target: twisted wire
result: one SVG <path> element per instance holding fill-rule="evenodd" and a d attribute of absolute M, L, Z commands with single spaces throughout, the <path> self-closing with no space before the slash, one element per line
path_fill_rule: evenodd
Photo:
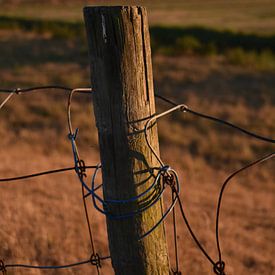
<path fill-rule="evenodd" d="M 89 233 L 91 241 L 92 249 L 92 254 L 89 260 L 79 262 L 65 265 L 51 266 L 52 265 L 44 266 L 39 265 L 16 264 L 5 264 L 3 260 L 0 260 L 0 271 L 5 275 L 7 268 L 18 268 L 41 269 L 63 269 L 90 263 L 97 267 L 97 272 L 99 275 L 99 268 L 101 268 L 101 260 L 105 260 L 110 258 L 110 256 L 104 257 L 100 257 L 98 253 L 95 253 L 94 243 L 93 242 L 91 229 L 89 221 L 88 211 L 84 197 L 84 189 L 82 188 L 83 201 L 85 213 L 88 225 Z M 32 178 L 50 174 L 58 173 L 73 170 L 77 171 L 77 174 L 82 178 L 86 176 L 86 169 L 95 168 L 98 166 L 86 166 L 84 162 L 78 158 L 77 158 L 75 162 L 75 167 L 70 167 L 57 169 L 45 171 L 28 175 L 21 176 L 9 178 L 4 178 L 0 179 L 0 182 L 9 181 L 13 181 Z M 1 89 L 0 92 L 10 93 L 6 99 L 0 104 L 0 110 L 8 101 L 14 94 L 18 94 L 25 93 L 37 90 L 55 89 L 59 89 L 67 91 L 70 91 L 70 98 L 74 92 L 85 93 L 90 93 L 91 89 L 87 88 L 73 89 L 65 87 L 52 85 L 50 86 L 42 86 L 23 89 L 18 88 L 11 90 L 6 89 Z M 73 128 L 69 126 L 70 130 Z M 78 152 L 76 150 L 77 155 L 78 157 Z M 70 131 L 71 135 L 73 133 Z M 75 137 L 77 134 L 75 132 Z M 75 148 L 77 150 L 76 145 Z"/>
<path fill-rule="evenodd" d="M 0 260 L 0 271 L 2 271 L 4 275 L 7 270 L 8 269 L 13 268 L 17 268 L 36 269 L 44 270 L 51 269 L 66 269 L 82 265 L 89 264 L 96 266 L 96 265 L 100 264 L 101 261 L 104 260 L 110 259 L 110 256 L 103 257 L 99 257 L 99 255 L 97 254 L 92 254 L 92 255 L 90 258 L 90 259 L 72 263 L 64 265 L 38 265 L 18 264 L 5 264 L 3 260 Z"/>
<path fill-rule="evenodd" d="M 161 198 L 165 189 L 164 187 L 154 196 L 152 200 L 140 207 L 136 210 L 131 212 L 120 215 L 114 215 L 105 210 L 103 206 L 103 210 L 97 205 L 96 200 L 106 207 L 109 204 L 125 204 L 138 201 L 141 198 L 145 197 L 145 202 L 149 198 L 145 196 L 148 194 L 151 196 L 150 192 L 156 187 L 160 179 L 163 175 L 163 171 L 167 172 L 166 171 L 168 167 L 162 166 L 157 175 L 154 181 L 145 191 L 138 195 L 124 200 L 104 200 L 97 195 L 95 190 L 99 188 L 94 186 L 95 182 L 95 177 L 101 165 L 96 168 L 94 174 L 92 178 L 92 186 L 90 189 L 83 179 L 83 174 L 76 164 L 76 172 L 80 181 L 82 185 L 82 188 L 87 190 L 88 194 L 85 195 L 83 190 L 83 197 L 85 203 L 85 198 L 91 195 L 94 206 L 98 211 L 107 216 L 111 219 L 124 219 L 132 217 L 143 212 L 151 207 L 157 203 Z M 76 140 L 78 132 L 78 128 L 74 131 L 72 126 L 71 113 L 71 105 L 73 94 L 77 91 L 86 90 L 86 88 L 82 89 L 75 89 L 71 91 L 69 96 L 67 108 L 67 119 L 69 131 L 69 135 L 68 136 L 71 142 L 73 155 L 75 164 L 81 162 L 79 154 L 77 147 Z M 156 224 L 150 229 L 145 233 L 138 238 L 141 240 L 153 232 L 164 220 L 175 206 L 176 200 L 174 200 L 166 212 Z M 84 203 L 85 210 L 86 208 Z"/>
<path fill-rule="evenodd" d="M 85 214 L 87 224 L 92 251 L 93 259 L 98 259 L 95 247 L 93 235 L 91 227 L 89 215 L 86 202 L 85 193 L 85 186 L 87 190 L 87 186 L 84 181 L 84 177 L 86 177 L 85 168 L 85 164 L 83 160 L 80 157 L 77 147 L 76 140 L 78 131 L 78 127 L 74 132 L 73 130 L 71 116 L 71 106 L 73 95 L 74 93 L 79 92 L 89 92 L 93 91 L 89 88 L 77 88 L 72 90 L 71 90 L 69 94 L 67 108 L 67 119 L 69 132 L 68 137 L 70 139 L 72 147 L 73 154 L 75 165 L 75 171 L 81 183 L 82 198 Z M 95 266 L 96 266 L 97 271 L 98 275 L 100 274 L 100 270 L 101 266 L 99 261 Z"/>

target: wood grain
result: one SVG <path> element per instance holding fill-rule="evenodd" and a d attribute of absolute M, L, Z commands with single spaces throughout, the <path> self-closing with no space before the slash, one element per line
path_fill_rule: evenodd
<path fill-rule="evenodd" d="M 85 7 L 84 12 L 89 48 L 89 61 L 91 65 L 91 80 L 94 92 L 93 103 L 99 138 L 101 159 L 103 167 L 104 199 L 126 199 L 141 193 L 152 183 L 153 175 L 149 168 L 160 166 L 146 144 L 142 130 L 147 119 L 152 116 L 155 112 L 150 42 L 146 10 L 142 7 Z M 164 225 L 159 226 L 152 234 L 142 241 L 138 241 L 138 237 L 149 229 L 160 219 L 162 211 L 161 201 L 138 216 L 122 220 L 114 220 L 107 218 L 109 245 L 112 260 L 112 264 L 116 274 L 169 274 L 169 264 L 165 236 Z M 138 209 L 139 202 L 122 205 L 109 205 L 108 210 L 117 215 Z M 149 137 L 151 143 L 157 152 L 159 151 L 157 129 L 155 124 L 150 130 Z"/>

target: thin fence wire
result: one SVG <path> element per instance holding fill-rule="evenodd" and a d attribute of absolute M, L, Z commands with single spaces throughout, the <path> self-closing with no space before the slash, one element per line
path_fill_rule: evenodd
<path fill-rule="evenodd" d="M 163 222 L 172 211 L 175 259 L 175 268 L 170 271 L 174 274 L 181 274 L 179 267 L 179 263 L 177 233 L 177 227 L 178 219 L 176 215 L 175 206 L 178 205 L 183 220 L 191 236 L 199 249 L 213 267 L 213 272 L 218 275 L 225 275 L 225 264 L 222 258 L 222 253 L 219 235 L 219 224 L 222 202 L 225 190 L 231 180 L 240 173 L 257 165 L 271 159 L 275 156 L 275 152 L 258 159 L 237 170 L 228 177 L 223 184 L 219 194 L 218 202 L 216 212 L 216 241 L 218 260 L 214 260 L 205 249 L 193 230 L 185 213 L 182 201 L 180 195 L 180 185 L 178 176 L 175 170 L 168 165 L 165 165 L 150 143 L 148 137 L 148 129 L 159 119 L 172 113 L 177 111 L 190 113 L 190 114 L 228 126 L 245 134 L 250 137 L 269 143 L 275 143 L 274 139 L 257 134 L 242 128 L 230 122 L 192 110 L 187 106 L 183 104 L 178 104 L 165 97 L 158 94 L 154 95 L 158 98 L 173 106 L 172 108 L 148 118 L 143 129 L 146 142 L 152 153 L 161 165 L 150 169 L 157 172 L 156 176 L 153 174 L 154 179 L 153 184 L 148 187 L 145 191 L 138 195 L 124 200 L 105 200 L 97 194 L 97 190 L 103 187 L 103 183 L 95 187 L 95 179 L 98 172 L 102 168 L 101 164 L 89 166 L 80 157 L 76 141 L 79 129 L 73 130 L 71 119 L 71 104 L 74 93 L 92 93 L 91 88 L 80 88 L 72 89 L 67 87 L 55 85 L 49 85 L 20 89 L 22 88 L 10 89 L 0 89 L 0 93 L 10 93 L 0 105 L 1 110 L 13 96 L 35 91 L 62 90 L 69 93 L 67 109 L 67 121 L 69 133 L 68 137 L 71 143 L 74 163 L 74 166 L 63 168 L 39 172 L 28 175 L 6 178 L 1 178 L 0 182 L 9 182 L 39 177 L 45 175 L 60 173 L 74 170 L 81 184 L 82 197 L 84 209 L 90 240 L 92 253 L 90 259 L 64 265 L 51 266 L 19 264 L 7 264 L 0 260 L 0 272 L 6 275 L 7 269 L 14 268 L 41 269 L 63 269 L 76 267 L 81 265 L 90 264 L 95 266 L 98 274 L 100 274 L 101 265 L 101 261 L 110 259 L 110 256 L 100 256 L 97 252 L 94 242 L 94 238 L 88 210 L 86 202 L 87 198 L 91 197 L 95 209 L 109 218 L 118 219 L 126 219 L 141 214 L 162 198 L 165 190 L 169 187 L 171 194 L 171 202 L 167 209 L 163 214 L 161 218 L 154 226 L 141 236 L 138 237 L 140 241 L 152 233 Z M 117 216 L 106 210 L 110 204 L 124 204 L 140 201 L 144 202 L 139 205 L 137 210 Z M 87 176 L 87 169 L 95 169 L 92 178 L 91 187 L 84 181 Z M 102 207 L 101 209 L 97 203 L 101 203 Z"/>
<path fill-rule="evenodd" d="M 16 92 L 10 92 L 9 94 L 5 99 L 0 105 L 0 111 L 5 105 L 11 98 L 15 93 Z"/>

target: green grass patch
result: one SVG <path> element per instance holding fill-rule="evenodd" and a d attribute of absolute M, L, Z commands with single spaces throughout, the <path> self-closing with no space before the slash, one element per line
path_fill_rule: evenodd
<path fill-rule="evenodd" d="M 264 50 L 269 50 L 275 53 L 275 35 L 263 36 L 255 34 L 249 34 L 238 32 L 234 32 L 227 30 L 222 31 L 203 27 L 169 27 L 157 26 L 155 27 L 151 27 L 151 37 L 156 51 L 170 48 L 175 49 L 175 53 L 187 53 L 191 51 L 197 53 L 202 53 L 206 54 L 215 52 L 218 53 L 224 53 L 229 49 L 236 48 L 240 48 L 246 51 L 253 51 L 260 52 Z"/>
<path fill-rule="evenodd" d="M 205 55 L 216 55 L 214 54 L 224 55 L 230 63 L 238 65 L 249 65 L 260 68 L 274 69 L 275 65 L 275 35 L 265 35 L 249 34 L 225 30 L 223 31 L 201 27 L 175 27 L 153 26 L 150 29 L 152 50 L 153 54 L 174 55 L 192 55 L 196 54 Z M 83 22 L 70 22 L 21 18 L 5 16 L 0 16 L 0 29 L 19 29 L 25 31 L 35 32 L 41 34 L 47 33 L 55 38 L 80 40 L 85 41 L 85 28 Z"/>
<path fill-rule="evenodd" d="M 84 24 L 80 22 L 71 22 L 59 21 L 47 20 L 33 19 L 14 17 L 0 16 L 0 29 L 19 29 L 24 31 L 35 32 L 40 34 L 44 34 L 46 33 L 50 34 L 54 37 L 59 38 L 71 39 L 76 38 L 84 38 Z"/>
<path fill-rule="evenodd" d="M 275 55 L 272 51 L 268 50 L 265 50 L 258 53 L 259 52 L 253 51 L 245 51 L 241 48 L 234 48 L 227 51 L 226 51 L 225 55 L 228 62 L 234 65 L 241 65 L 250 67 L 258 69 L 264 69 L 275 70 Z"/>

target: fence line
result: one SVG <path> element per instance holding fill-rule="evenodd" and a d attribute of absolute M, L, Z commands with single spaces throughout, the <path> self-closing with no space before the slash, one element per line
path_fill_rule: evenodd
<path fill-rule="evenodd" d="M 73 130 L 71 119 L 71 104 L 74 93 L 92 93 L 91 88 L 78 88 L 74 89 L 62 86 L 54 85 L 40 86 L 22 89 L 18 88 L 14 89 L 0 89 L 0 93 L 10 93 L 0 105 L 1 110 L 14 94 L 18 95 L 35 91 L 45 91 L 49 89 L 62 90 L 69 93 L 67 109 L 67 121 L 69 132 L 68 137 L 71 143 L 74 162 L 74 166 L 40 172 L 28 175 L 0 179 L 0 182 L 8 182 L 38 177 L 46 175 L 74 170 L 77 175 L 81 185 L 83 203 L 91 245 L 91 249 L 92 253 L 90 259 L 65 265 L 53 266 L 40 266 L 21 264 L 5 264 L 3 260 L 0 260 L 0 273 L 6 274 L 7 269 L 13 268 L 52 269 L 61 269 L 70 268 L 90 263 L 96 267 L 98 275 L 100 273 L 101 261 L 110 259 L 110 256 L 101 257 L 96 251 L 93 235 L 92 228 L 86 203 L 86 199 L 91 197 L 95 209 L 112 219 L 125 219 L 141 213 L 149 208 L 161 199 L 167 187 L 169 187 L 171 192 L 171 202 L 161 218 L 156 224 L 139 238 L 139 240 L 145 238 L 153 232 L 157 226 L 164 222 L 168 215 L 173 212 L 173 226 L 175 257 L 175 267 L 172 271 L 173 274 L 182 274 L 179 270 L 178 248 L 177 237 L 177 219 L 175 209 L 176 204 L 178 204 L 182 218 L 190 234 L 197 246 L 213 267 L 213 272 L 218 275 L 225 275 L 225 264 L 222 258 L 222 253 L 219 238 L 219 220 L 223 196 L 226 188 L 231 180 L 240 173 L 257 165 L 271 159 L 275 156 L 275 151 L 248 164 L 229 175 L 223 184 L 219 194 L 218 202 L 216 212 L 216 243 L 218 255 L 218 260 L 216 261 L 211 257 L 196 236 L 185 214 L 182 201 L 180 197 L 180 185 L 177 173 L 169 165 L 165 165 L 161 159 L 153 149 L 147 137 L 147 131 L 151 124 L 162 117 L 177 111 L 184 112 L 231 127 L 243 133 L 252 138 L 255 138 L 264 142 L 275 143 L 274 139 L 256 134 L 224 120 L 192 110 L 187 106 L 183 104 L 178 104 L 158 94 L 154 94 L 158 98 L 173 106 L 172 108 L 148 118 L 146 122 L 143 130 L 147 145 L 161 166 L 150 168 L 151 175 L 154 179 L 153 184 L 146 190 L 137 196 L 123 200 L 105 200 L 97 194 L 97 190 L 103 187 L 103 183 L 95 187 L 95 180 L 98 170 L 102 168 L 100 164 L 91 166 L 86 165 L 83 159 L 81 159 L 77 148 L 77 141 L 78 128 Z M 138 202 L 138 208 L 134 211 L 117 216 L 108 211 L 108 205 L 113 204 L 126 204 L 132 202 Z M 86 175 L 86 169 L 95 169 L 92 177 L 91 188 L 85 181 Z M 101 203 L 102 209 L 98 206 L 97 202 Z M 157 170 L 157 174 L 153 173 Z"/>

